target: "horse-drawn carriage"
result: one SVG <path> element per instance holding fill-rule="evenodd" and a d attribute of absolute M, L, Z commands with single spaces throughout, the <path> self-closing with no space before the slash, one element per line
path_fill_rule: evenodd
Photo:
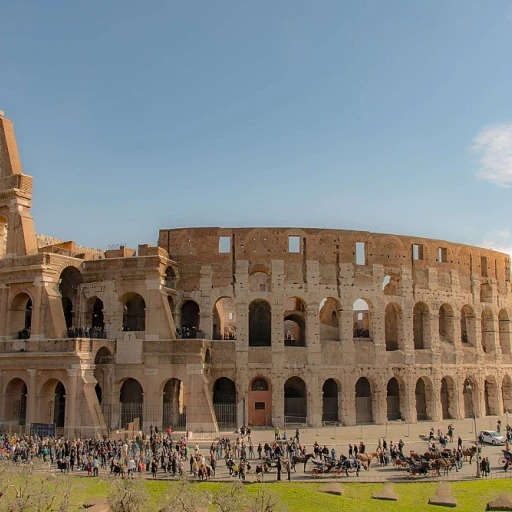
<path fill-rule="evenodd" d="M 512 464 L 512 454 L 510 451 L 506 450 L 502 450 L 503 456 L 499 458 L 498 462 L 500 466 L 503 466 L 503 468 L 508 467 L 508 465 Z"/>

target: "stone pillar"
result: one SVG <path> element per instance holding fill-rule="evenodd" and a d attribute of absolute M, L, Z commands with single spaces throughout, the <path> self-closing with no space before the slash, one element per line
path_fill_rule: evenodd
<path fill-rule="evenodd" d="M 42 290 L 45 284 L 42 278 L 37 278 L 34 282 L 34 287 L 32 291 L 34 300 L 33 303 L 31 323 L 31 333 L 30 337 L 34 340 L 40 339 L 44 339 L 44 326 L 42 321 L 43 317 L 41 314 L 42 302 Z"/>
<path fill-rule="evenodd" d="M 340 312 L 340 337 L 343 356 L 343 362 L 344 366 L 350 366 L 355 364 L 355 348 L 353 338 L 353 312 L 344 310 Z"/>
<path fill-rule="evenodd" d="M 402 314 L 403 328 L 402 328 L 404 344 L 404 350 L 407 352 L 414 352 L 414 339 L 413 332 L 414 334 L 413 315 L 412 310 L 408 307 L 404 307 L 404 310 Z"/>
<path fill-rule="evenodd" d="M 283 375 L 280 372 L 273 381 L 272 384 L 272 406 L 273 416 L 272 418 L 274 427 L 276 424 L 281 428 L 284 424 L 284 384 L 285 380 Z"/>
<path fill-rule="evenodd" d="M 75 437 L 76 421 L 76 411 L 77 389 L 77 381 L 79 370 L 74 368 L 67 370 L 68 376 L 68 390 L 66 396 L 66 405 L 65 424 L 67 436 L 71 438 Z"/>
<path fill-rule="evenodd" d="M 383 384 L 382 379 L 378 379 L 375 383 L 375 388 L 372 392 L 372 406 L 373 410 L 374 422 L 378 424 L 385 424 L 387 421 L 387 390 Z"/>
<path fill-rule="evenodd" d="M 375 361 L 377 366 L 386 366 L 387 362 L 386 353 L 385 330 L 385 310 L 381 308 L 375 308 L 371 313 L 371 317 L 373 336 L 375 355 Z"/>
<path fill-rule="evenodd" d="M 0 284 L 0 336 L 3 337 L 8 336 L 9 334 L 7 326 L 8 311 L 9 303 L 8 305 L 9 291 L 9 287 L 5 284 Z"/>
<path fill-rule="evenodd" d="M 356 413 L 355 390 L 355 382 L 350 375 L 344 374 L 344 382 L 342 386 L 343 392 L 342 402 L 341 419 L 343 425 L 347 426 L 351 426 L 356 425 Z"/>
<path fill-rule="evenodd" d="M 235 342 L 237 350 L 242 349 L 247 350 L 249 345 L 249 319 L 248 304 L 244 302 L 240 302 L 236 304 L 236 312 L 237 310 L 236 321 L 237 330 L 236 332 L 237 336 L 237 340 Z"/>
<path fill-rule="evenodd" d="M 441 345 L 440 337 L 439 332 L 439 314 L 436 312 L 430 312 L 429 317 L 429 329 L 430 337 L 426 336 L 427 344 L 426 348 L 430 348 L 431 350 L 436 352 L 440 351 Z M 428 341 L 430 338 L 430 344 L 428 347 Z"/>
<path fill-rule="evenodd" d="M 442 409 L 440 397 L 440 383 L 439 379 L 438 379 L 433 376 L 431 380 L 432 382 L 432 398 L 431 396 L 432 403 L 431 407 L 432 415 L 432 421 L 437 422 L 442 420 Z M 427 400 L 429 399 L 428 394 L 425 399 Z M 428 401 L 427 403 L 427 411 L 428 409 Z"/>
<path fill-rule="evenodd" d="M 319 310 L 319 303 L 309 303 L 308 306 L 306 318 L 306 341 L 308 353 L 308 363 L 311 365 L 317 365 L 321 363 L 321 345 L 320 341 Z"/>
<path fill-rule="evenodd" d="M 36 398 L 38 393 L 36 380 L 37 380 L 37 369 L 26 369 L 29 376 L 29 382 L 27 388 L 27 404 L 26 425 L 30 426 L 31 423 L 37 423 L 36 410 Z"/>
<path fill-rule="evenodd" d="M 284 302 L 276 300 L 271 306 L 271 321 L 272 343 L 272 351 L 282 352 L 284 349 Z"/>
<path fill-rule="evenodd" d="M 306 380 L 307 390 L 308 426 L 313 427 L 318 427 L 322 425 L 323 392 L 321 391 L 321 387 L 319 383 L 319 375 L 318 370 L 310 371 L 310 379 Z"/>

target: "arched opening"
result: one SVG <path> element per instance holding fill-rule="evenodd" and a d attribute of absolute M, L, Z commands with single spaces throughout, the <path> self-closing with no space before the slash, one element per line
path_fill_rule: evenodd
<path fill-rule="evenodd" d="M 339 314 L 341 307 L 339 303 L 336 299 L 329 297 L 323 299 L 320 303 L 319 317 L 320 321 L 320 341 L 340 341 L 339 326 L 340 323 Z"/>
<path fill-rule="evenodd" d="M 18 293 L 12 301 L 10 309 L 10 324 L 11 334 L 19 339 L 30 339 L 32 318 L 32 310 L 33 308 L 32 301 L 28 294 L 24 293 Z"/>
<path fill-rule="evenodd" d="M 356 424 L 373 423 L 373 410 L 371 385 L 368 379 L 362 376 L 357 382 L 355 387 L 356 395 Z"/>
<path fill-rule="evenodd" d="M 490 309 L 483 309 L 481 316 L 481 330 L 482 348 L 485 353 L 490 353 L 494 351 L 495 343 L 495 339 L 494 320 L 492 312 Z"/>
<path fill-rule="evenodd" d="M 198 337 L 198 332 L 200 328 L 200 310 L 199 306 L 195 301 L 191 300 L 187 300 L 182 304 L 181 309 L 181 333 L 183 338 L 190 338 L 194 339 Z"/>
<path fill-rule="evenodd" d="M 8 228 L 8 223 L 6 217 L 2 216 L 0 216 L 0 257 L 4 257 L 7 253 Z"/>
<path fill-rule="evenodd" d="M 170 426 L 173 430 L 186 430 L 186 417 L 187 395 L 186 388 L 181 380 L 174 378 L 168 380 L 165 384 L 163 394 L 163 412 L 162 427 L 165 429 Z"/>
<path fill-rule="evenodd" d="M 103 391 L 108 389 L 108 382 L 109 369 L 107 365 L 110 365 L 114 363 L 113 355 L 107 347 L 103 346 L 97 352 L 95 358 L 95 363 L 94 376 L 97 381 L 95 388 L 99 403 L 102 404 L 103 398 Z M 108 413 L 107 412 L 106 408 L 104 408 L 104 414 Z"/>
<path fill-rule="evenodd" d="M 289 423 L 302 424 L 307 423 L 307 400 L 306 385 L 303 379 L 296 377 L 291 377 L 284 383 L 284 407 L 285 423 Z"/>
<path fill-rule="evenodd" d="M 510 322 L 508 313 L 505 309 L 501 309 L 499 313 L 499 339 L 501 350 L 503 354 L 511 354 L 510 326 Z"/>
<path fill-rule="evenodd" d="M 384 295 L 394 296 L 398 295 L 398 292 L 400 277 L 398 274 L 389 274 L 384 277 L 383 282 L 383 291 Z"/>
<path fill-rule="evenodd" d="M 236 340 L 237 324 L 236 306 L 234 300 L 230 298 L 222 298 L 217 301 L 213 309 L 213 340 Z"/>
<path fill-rule="evenodd" d="M 237 428 L 237 417 L 236 412 L 237 400 L 235 383 L 230 378 L 222 377 L 215 381 L 213 388 L 213 404 L 219 428 Z"/>
<path fill-rule="evenodd" d="M 359 338 L 370 339 L 372 338 L 370 317 L 370 304 L 366 300 L 362 299 L 357 299 L 353 304 L 353 338 Z"/>
<path fill-rule="evenodd" d="M 63 428 L 65 424 L 65 412 L 66 398 L 65 389 L 62 383 L 59 381 L 55 389 L 55 392 L 54 422 L 57 428 Z"/>
<path fill-rule="evenodd" d="M 92 327 L 102 330 L 104 329 L 104 318 L 103 305 L 103 301 L 98 298 L 96 298 L 93 304 L 92 313 L 91 323 Z"/>
<path fill-rule="evenodd" d="M 175 289 L 177 281 L 175 269 L 171 266 L 170 266 L 166 268 L 165 279 L 165 285 L 166 287 L 171 289 Z"/>
<path fill-rule="evenodd" d="M 416 403 L 417 421 L 425 421 L 431 419 L 429 414 L 429 410 L 432 405 L 432 397 L 427 395 L 428 391 L 430 391 L 423 378 L 419 378 L 416 384 L 415 391 Z"/>
<path fill-rule="evenodd" d="M 429 312 L 428 308 L 426 304 L 421 302 L 415 304 L 413 311 L 413 323 L 414 349 L 423 349 L 428 348 Z"/>
<path fill-rule="evenodd" d="M 439 336 L 441 340 L 450 343 L 454 343 L 454 319 L 453 310 L 449 304 L 443 304 L 439 310 Z"/>
<path fill-rule="evenodd" d="M 324 382 L 322 390 L 323 401 L 322 406 L 322 422 L 339 422 L 339 390 L 337 382 L 334 379 L 330 378 Z"/>
<path fill-rule="evenodd" d="M 512 378 L 508 375 L 504 375 L 502 382 L 502 399 L 503 413 L 512 412 Z"/>
<path fill-rule="evenodd" d="M 26 424 L 27 396 L 28 392 L 26 383 L 20 378 L 15 378 L 8 382 L 5 394 L 5 402 L 4 417 L 7 422 L 22 426 Z"/>
<path fill-rule="evenodd" d="M 259 272 L 254 272 L 249 275 L 249 288 L 250 292 L 256 293 L 265 292 L 271 292 L 271 276 L 267 272 L 263 272 L 257 271 Z"/>
<path fill-rule="evenodd" d="M 498 391 L 498 386 L 495 378 L 491 376 L 487 376 L 484 382 L 484 394 L 485 412 L 486 416 L 490 416 L 499 415 L 501 411 L 500 411 Z"/>
<path fill-rule="evenodd" d="M 67 267 L 60 273 L 59 284 L 59 289 L 62 299 L 62 305 L 67 330 L 68 329 L 75 327 L 75 318 L 79 318 L 76 314 L 79 292 L 79 288 L 83 280 L 81 272 L 75 267 Z"/>
<path fill-rule="evenodd" d="M 457 417 L 457 399 L 455 385 L 453 378 L 447 376 L 442 379 L 441 384 L 441 388 L 440 395 L 441 401 L 442 415 L 443 419 L 453 419 Z"/>
<path fill-rule="evenodd" d="M 62 382 L 56 379 L 50 379 L 42 386 L 39 395 L 39 417 L 42 419 L 47 417 L 46 423 L 55 423 L 56 427 L 60 429 L 65 428 L 66 410 L 66 397 L 65 388 Z M 74 422 L 73 417 L 70 421 Z"/>
<path fill-rule="evenodd" d="M 392 421 L 401 419 L 400 397 L 400 393 L 399 384 L 396 378 L 394 377 L 388 381 L 387 388 L 387 417 L 388 421 Z"/>
<path fill-rule="evenodd" d="M 128 295 L 127 299 L 124 303 L 123 326 L 123 331 L 145 331 L 145 326 L 146 306 L 145 301 L 141 295 L 134 293 Z"/>
<path fill-rule="evenodd" d="M 461 340 L 463 344 L 467 344 L 476 347 L 475 319 L 474 311 L 472 307 L 468 305 L 464 305 L 461 311 Z"/>
<path fill-rule="evenodd" d="M 264 346 L 271 346 L 271 309 L 270 305 L 266 300 L 258 299 L 251 302 L 249 308 L 249 346 L 253 347 Z"/>
<path fill-rule="evenodd" d="M 286 299 L 284 306 L 285 310 L 284 315 L 284 346 L 306 346 L 306 307 L 304 301 L 296 297 Z"/>
<path fill-rule="evenodd" d="M 249 424 L 253 426 L 270 426 L 272 421 L 271 413 L 272 407 L 272 395 L 270 385 L 266 379 L 261 377 L 256 377 L 249 386 L 248 401 L 249 399 Z"/>
<path fill-rule="evenodd" d="M 385 335 L 386 351 L 394 351 L 399 350 L 399 340 L 401 337 L 400 332 L 401 330 L 399 326 L 399 317 L 401 314 L 401 310 L 398 305 L 393 303 L 389 303 L 386 307 L 385 312 Z"/>
<path fill-rule="evenodd" d="M 465 382 L 464 387 L 463 393 L 464 403 L 464 418 L 472 418 L 476 416 L 476 408 L 475 406 L 477 394 L 476 383 L 472 378 L 468 377 Z"/>
<path fill-rule="evenodd" d="M 126 428 L 129 423 L 131 423 L 138 418 L 139 420 L 140 429 L 143 429 L 143 389 L 140 383 L 136 379 L 129 378 L 123 382 L 120 392 L 120 399 L 121 409 L 120 420 L 121 428 Z"/>

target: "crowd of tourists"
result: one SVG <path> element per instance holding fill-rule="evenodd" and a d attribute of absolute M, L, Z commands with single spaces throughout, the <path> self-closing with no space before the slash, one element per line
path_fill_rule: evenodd
<path fill-rule="evenodd" d="M 102 327 L 84 327 L 86 328 L 81 327 L 69 327 L 67 330 L 67 338 L 81 338 L 102 339 L 106 339 L 106 330 Z"/>

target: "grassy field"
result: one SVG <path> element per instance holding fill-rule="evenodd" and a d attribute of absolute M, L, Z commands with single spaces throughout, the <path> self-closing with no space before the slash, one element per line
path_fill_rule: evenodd
<path fill-rule="evenodd" d="M 398 502 L 375 501 L 371 498 L 372 494 L 382 489 L 383 484 L 361 484 L 355 483 L 343 484 L 345 491 L 344 497 L 328 495 L 318 491 L 325 483 L 304 483 L 270 482 L 264 484 L 267 488 L 276 493 L 290 512 L 325 511 L 373 511 L 378 508 L 380 512 L 419 510 L 426 508 L 439 509 L 428 505 L 428 499 L 434 495 L 437 483 L 413 483 L 395 484 L 394 491 L 401 497 Z M 456 511 L 485 511 L 487 502 L 503 492 L 512 493 L 512 482 L 507 479 L 464 482 L 456 482 L 451 484 L 452 491 L 458 502 Z M 108 491 L 108 482 L 100 479 L 78 478 L 73 481 L 73 503 L 79 504 L 96 497 L 105 497 Z M 151 498 L 145 510 L 150 511 L 159 510 L 159 506 L 164 502 L 166 493 L 172 492 L 175 483 L 146 481 L 146 488 Z M 194 483 L 194 489 L 215 492 L 224 484 L 218 483 Z M 246 484 L 247 494 L 257 493 L 262 484 Z"/>

